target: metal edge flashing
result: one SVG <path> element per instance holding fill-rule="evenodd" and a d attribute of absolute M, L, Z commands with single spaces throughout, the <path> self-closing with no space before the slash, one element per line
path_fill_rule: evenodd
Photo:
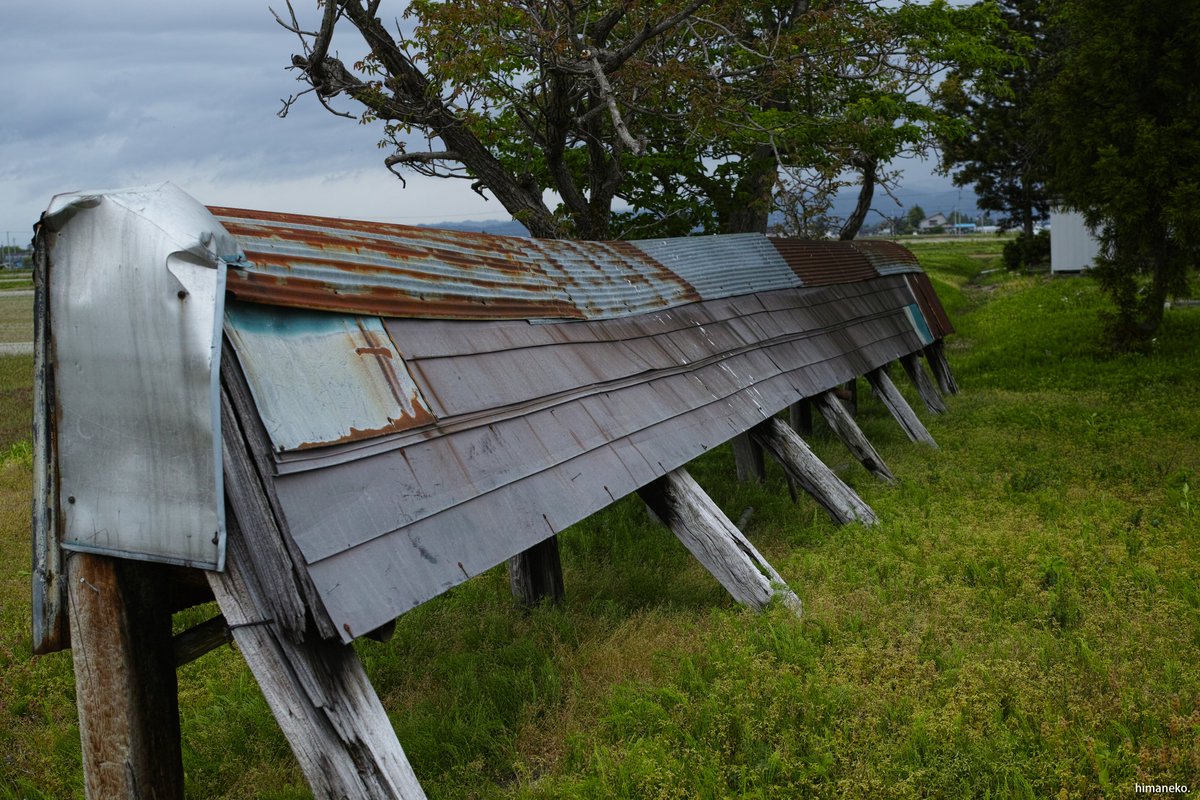
<path fill-rule="evenodd" d="M 224 254 L 240 252 L 237 244 L 204 207 L 169 182 L 154 186 L 108 192 L 83 192 L 56 196 L 42 218 L 41 231 L 47 238 L 47 265 L 55 274 L 47 289 L 48 349 L 55 356 L 46 382 L 52 389 L 55 464 L 51 467 L 58 494 L 55 529 L 61 549 L 212 570 L 224 569 L 225 530 L 219 410 L 220 336 L 226 272 Z"/>

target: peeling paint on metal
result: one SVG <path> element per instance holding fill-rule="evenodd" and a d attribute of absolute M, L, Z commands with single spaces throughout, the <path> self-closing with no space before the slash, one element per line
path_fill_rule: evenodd
<path fill-rule="evenodd" d="M 433 424 L 434 416 L 379 319 L 294 310 L 232 302 L 227 306 L 224 325 L 237 353 L 265 427 L 276 449 L 291 450 L 355 441 Z"/>

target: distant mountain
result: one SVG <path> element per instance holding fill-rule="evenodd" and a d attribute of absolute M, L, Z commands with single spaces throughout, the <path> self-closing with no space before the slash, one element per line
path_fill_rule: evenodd
<path fill-rule="evenodd" d="M 420 227 L 432 228 L 497 235 L 503 235 L 528 237 L 529 233 L 525 227 L 515 220 L 484 220 L 482 221 L 446 221 L 421 225 Z"/>

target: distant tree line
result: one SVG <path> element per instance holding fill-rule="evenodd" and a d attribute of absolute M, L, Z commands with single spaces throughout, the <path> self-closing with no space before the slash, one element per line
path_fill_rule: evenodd
<path fill-rule="evenodd" d="M 1080 211 L 1101 242 L 1094 273 L 1117 307 L 1110 326 L 1116 345 L 1125 347 L 1154 334 L 1162 320 L 1165 301 L 1173 294 L 1186 294 L 1200 255 L 1200 102 L 1196 76 L 1200 74 L 1200 4 L 1160 0 L 1134 0 L 1111 7 L 1086 0 L 998 0 L 1004 24 L 993 44 L 1021 58 L 999 68 L 1001 80 L 976 81 L 967 72 L 955 71 L 935 92 L 941 110 L 967 120 L 970 134 L 942 138 L 943 163 L 959 185 L 975 185 L 980 207 L 1000 212 L 1022 229 L 1019 257 L 1030 257 L 1044 246 L 1034 238 L 1033 224 L 1046 217 L 1052 204 Z"/>

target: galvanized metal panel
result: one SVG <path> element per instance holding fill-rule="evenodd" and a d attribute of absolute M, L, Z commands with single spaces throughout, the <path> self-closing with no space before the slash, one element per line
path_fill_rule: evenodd
<path fill-rule="evenodd" d="M 748 233 L 682 238 L 639 240 L 630 243 L 688 282 L 703 300 L 802 286 L 797 276 L 765 237 L 759 234 Z"/>
<path fill-rule="evenodd" d="M 68 549 L 214 569 L 223 568 L 224 546 L 223 496 L 217 399 L 221 309 L 224 297 L 224 264 L 218 256 L 236 254 L 236 245 L 204 208 L 169 183 L 160 186 L 103 193 L 79 193 L 57 196 L 41 220 L 49 245 L 50 307 L 53 343 L 61 546 Z"/>
<path fill-rule="evenodd" d="M 268 434 L 277 450 L 293 450 L 358 440 L 432 424 L 434 416 L 378 318 L 349 316 L 231 302 L 226 310 L 225 324 Z"/>

